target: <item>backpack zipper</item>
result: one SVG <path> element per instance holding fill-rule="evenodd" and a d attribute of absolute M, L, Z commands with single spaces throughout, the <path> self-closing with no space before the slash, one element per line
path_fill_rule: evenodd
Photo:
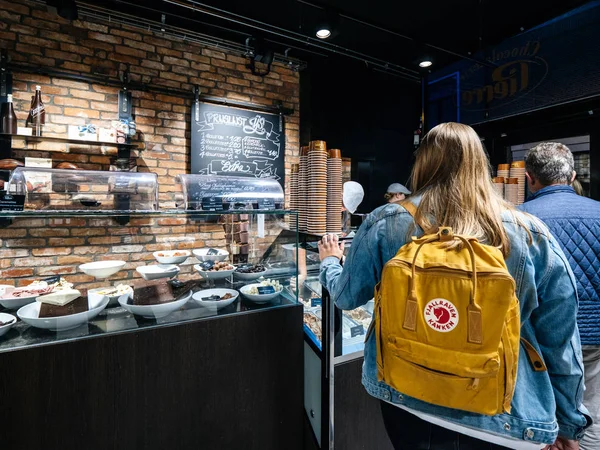
<path fill-rule="evenodd" d="M 458 274 L 467 278 L 471 278 L 471 271 L 468 271 L 460 269 L 451 269 L 440 266 L 431 267 L 426 269 L 416 266 L 416 272 L 426 272 L 430 274 L 446 274 L 455 276 Z M 478 278 L 496 278 L 511 281 L 516 291 L 516 284 L 512 276 L 495 272 L 477 272 Z M 412 270 L 412 264 L 402 260 L 393 260 L 387 263 L 391 263 L 404 266 Z"/>

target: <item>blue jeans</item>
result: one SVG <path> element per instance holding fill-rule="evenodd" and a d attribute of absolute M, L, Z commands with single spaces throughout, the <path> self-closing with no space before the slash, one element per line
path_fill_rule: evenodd
<path fill-rule="evenodd" d="M 507 450 L 506 448 L 470 437 L 438 426 L 425 421 L 410 413 L 386 402 L 380 401 L 384 424 L 391 442 L 395 450 Z"/>

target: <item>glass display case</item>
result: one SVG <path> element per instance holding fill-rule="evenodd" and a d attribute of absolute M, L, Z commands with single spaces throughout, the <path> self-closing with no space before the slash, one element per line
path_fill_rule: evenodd
<path fill-rule="evenodd" d="M 282 247 L 288 244 L 297 245 L 298 233 L 289 230 L 287 223 L 295 220 L 296 213 L 288 211 L 246 211 L 242 214 L 232 211 L 211 212 L 203 211 L 184 212 L 177 210 L 129 213 L 129 222 L 124 226 L 115 221 L 115 212 L 107 211 L 42 211 L 0 212 L 0 256 L 0 353 L 19 349 L 116 333 L 124 333 L 211 318 L 297 305 L 297 262 L 294 254 Z M 26 180 L 31 172 L 25 170 L 17 176 Z"/>
<path fill-rule="evenodd" d="M 25 195 L 24 210 L 67 211 L 158 211 L 158 182 L 157 175 L 153 173 L 119 172 L 41 168 L 18 167 L 11 173 L 6 189 L 10 194 Z"/>
<path fill-rule="evenodd" d="M 180 192 L 176 197 L 176 202 L 178 207 L 185 210 L 235 210 L 255 209 L 264 210 L 283 209 L 284 203 L 284 192 L 279 182 L 273 179 L 190 174 L 183 174 L 176 177 L 176 184 L 180 186 Z"/>

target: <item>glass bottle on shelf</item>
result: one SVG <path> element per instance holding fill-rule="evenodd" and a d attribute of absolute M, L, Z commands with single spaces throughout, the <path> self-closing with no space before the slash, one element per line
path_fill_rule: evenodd
<path fill-rule="evenodd" d="M 7 101 L 2 110 L 1 123 L 1 127 L 0 129 L 2 133 L 13 134 L 17 134 L 17 118 L 14 110 L 13 103 L 12 95 L 8 93 L 7 97 Z"/>
<path fill-rule="evenodd" d="M 42 136 L 42 130 L 45 123 L 45 108 L 42 101 L 41 94 L 41 87 L 36 85 L 36 93 L 32 100 L 30 111 L 26 123 L 26 127 L 32 127 L 33 131 L 32 132 L 33 136 Z"/>

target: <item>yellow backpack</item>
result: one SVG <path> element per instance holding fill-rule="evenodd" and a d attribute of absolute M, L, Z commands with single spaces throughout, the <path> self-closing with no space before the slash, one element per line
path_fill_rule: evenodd
<path fill-rule="evenodd" d="M 497 248 L 479 243 L 476 239 L 454 235 L 451 228 L 441 227 L 437 234 L 424 236 L 404 245 L 384 267 L 381 281 L 376 288 L 374 329 L 376 333 L 378 378 L 402 394 L 436 405 L 486 415 L 509 413 L 516 382 L 519 354 L 520 326 L 520 307 L 515 291 L 515 283 L 507 268 L 501 251 Z M 542 359 L 532 345 L 523 340 L 523 345 L 536 371 L 547 370 Z M 449 249 L 448 245 L 455 240 L 462 241 L 462 248 Z"/>

